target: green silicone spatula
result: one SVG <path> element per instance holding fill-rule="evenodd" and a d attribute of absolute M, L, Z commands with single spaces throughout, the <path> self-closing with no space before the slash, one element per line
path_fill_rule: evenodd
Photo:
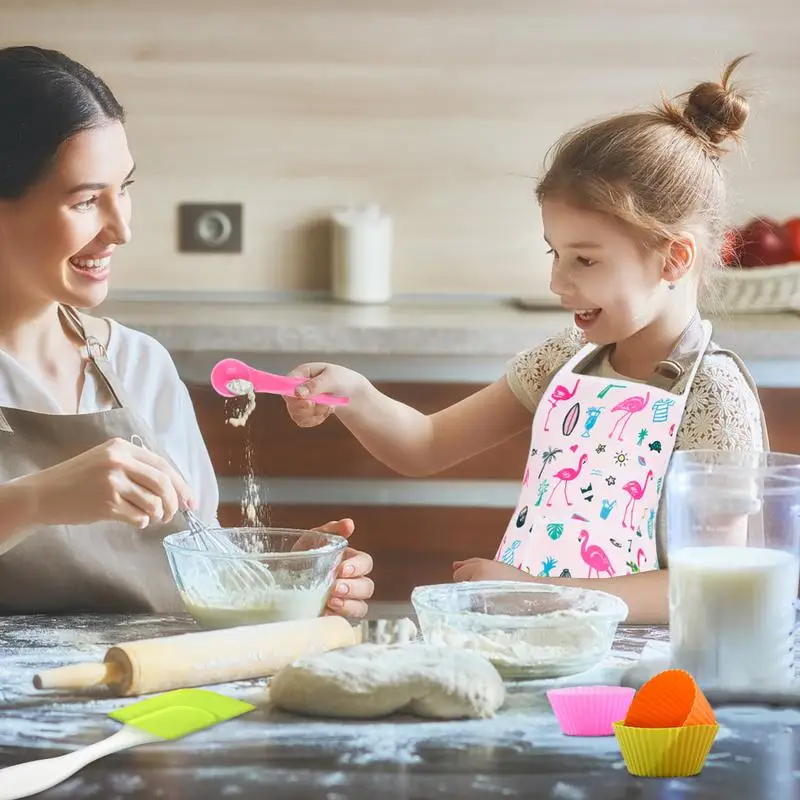
<path fill-rule="evenodd" d="M 102 741 L 65 755 L 27 762 L 0 770 L 0 800 L 16 800 L 40 793 L 62 782 L 90 763 L 106 755 L 143 744 L 179 739 L 252 711 L 255 707 L 247 703 L 211 691 L 199 689 L 181 689 L 152 697 L 110 713 L 110 717 L 125 724 L 122 729 Z"/>

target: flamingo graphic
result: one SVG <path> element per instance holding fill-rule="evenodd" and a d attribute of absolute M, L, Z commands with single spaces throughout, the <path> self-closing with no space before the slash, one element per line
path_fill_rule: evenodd
<path fill-rule="evenodd" d="M 631 570 L 626 574 L 635 574 L 641 572 L 641 565 L 642 559 L 647 560 L 644 552 L 640 547 L 637 552 L 636 558 L 636 562 L 630 561 L 626 562 L 626 564 Z"/>
<path fill-rule="evenodd" d="M 615 572 L 606 553 L 598 545 L 588 545 L 589 535 L 587 530 L 582 530 L 578 537 L 581 544 L 581 558 L 589 567 L 588 577 L 591 578 L 591 573 L 594 569 L 598 578 L 601 571 L 607 573 L 609 577 L 615 576 Z"/>
<path fill-rule="evenodd" d="M 525 487 L 529 486 L 530 468 L 528 468 L 530 467 L 526 468 L 523 480 L 523 487 Z"/>
<path fill-rule="evenodd" d="M 546 504 L 547 507 L 551 506 L 554 493 L 563 484 L 565 498 L 567 505 L 570 506 L 573 504 L 569 501 L 567 490 L 567 484 L 576 479 L 579 475 L 583 466 L 589 457 L 584 453 L 580 458 L 578 465 L 576 469 L 564 468 L 555 473 L 554 478 L 559 479 L 555 485 Z"/>
<path fill-rule="evenodd" d="M 633 519 L 634 515 L 635 503 L 642 498 L 649 481 L 653 476 L 653 471 L 649 469 L 643 486 L 634 480 L 627 482 L 622 488 L 630 497 L 623 513 L 622 527 L 627 527 L 626 519 L 630 508 L 630 528 L 636 528 Z"/>
<path fill-rule="evenodd" d="M 549 423 L 550 417 L 558 402 L 562 402 L 572 398 L 576 393 L 580 380 L 579 378 L 571 392 L 564 385 L 557 385 L 551 394 L 548 401 L 551 406 L 546 416 L 543 431 L 549 431 Z"/>
<path fill-rule="evenodd" d="M 622 437 L 626 426 L 634 414 L 642 411 L 649 404 L 649 390 L 645 396 L 631 396 L 623 400 L 611 409 L 611 413 L 618 412 L 623 412 L 615 423 L 609 434 L 609 438 L 612 438 L 620 422 L 624 422 L 618 436 L 618 441 L 622 442 Z"/>

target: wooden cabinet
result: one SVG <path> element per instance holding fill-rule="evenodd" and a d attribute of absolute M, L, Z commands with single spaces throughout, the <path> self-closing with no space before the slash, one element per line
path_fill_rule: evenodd
<path fill-rule="evenodd" d="M 396 481 L 409 482 L 373 459 L 335 418 L 314 429 L 299 429 L 290 421 L 280 398 L 260 398 L 246 429 L 231 428 L 224 420 L 234 409 L 206 386 L 191 385 L 190 390 L 202 430 L 218 475 L 227 485 L 240 486 L 237 480 L 247 472 L 247 447 L 251 452 L 250 462 L 255 475 L 266 481 L 271 525 L 307 527 L 350 516 L 357 524 L 353 545 L 371 553 L 375 561 L 376 600 L 407 600 L 414 585 L 451 580 L 453 560 L 476 556 L 493 557 L 513 506 L 481 505 L 480 488 L 489 482 L 504 482 L 509 488 L 520 480 L 530 438 L 527 432 L 473 459 L 424 481 L 428 499 L 422 504 L 381 502 L 381 487 Z M 762 389 L 761 395 L 774 451 L 800 453 L 800 426 L 795 423 L 798 389 Z M 458 401 L 481 387 L 472 384 L 398 383 L 378 385 L 383 391 L 428 413 Z M 319 486 L 325 479 L 359 486 L 370 502 L 333 502 L 315 497 L 310 489 L 306 502 L 282 502 L 280 496 L 270 498 L 269 481 L 289 478 L 295 483 Z M 224 498 L 220 513 L 223 525 L 243 524 L 242 513 L 236 497 Z M 464 502 L 436 502 L 435 485 L 463 484 Z"/>

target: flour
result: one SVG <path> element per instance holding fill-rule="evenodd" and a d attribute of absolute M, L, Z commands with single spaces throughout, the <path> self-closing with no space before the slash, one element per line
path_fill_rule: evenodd
<path fill-rule="evenodd" d="M 248 422 L 251 415 L 256 407 L 256 396 L 254 390 L 251 385 L 247 395 L 247 403 L 241 414 L 237 416 L 232 416 L 227 419 L 227 423 L 234 427 L 244 427 Z"/>
<path fill-rule="evenodd" d="M 258 483 L 256 479 L 253 461 L 253 449 L 252 444 L 248 438 L 245 444 L 245 489 L 241 503 L 241 508 L 244 524 L 250 527 L 261 527 L 265 525 L 262 512 L 262 505 Z M 247 403 L 241 414 L 228 417 L 225 421 L 231 426 L 241 428 L 245 427 L 256 407 L 256 396 L 251 383 L 244 381 L 238 380 L 230 382 L 229 387 L 236 395 L 247 396 Z"/>
<path fill-rule="evenodd" d="M 441 617 L 420 613 L 420 621 L 425 639 L 428 643 L 472 650 L 488 658 L 504 677 L 555 677 L 582 672 L 600 662 L 609 652 L 612 642 L 608 624 L 596 621 L 579 610 L 565 610 L 537 617 L 533 625 L 524 628 L 519 618 L 494 616 L 487 620 L 486 614 L 464 612 L 459 618 L 459 628 L 447 624 Z M 512 623 L 515 627 L 514 631 L 504 630 L 501 626 L 508 628 Z"/>
<path fill-rule="evenodd" d="M 206 783 L 214 797 L 263 796 L 324 797 L 326 792 L 349 794 L 339 776 L 358 774 L 359 785 L 366 786 L 371 775 L 398 774 L 402 786 L 417 787 L 409 796 L 435 796 L 424 789 L 433 763 L 449 765 L 452 772 L 446 797 L 502 795 L 578 800 L 582 789 L 587 799 L 603 793 L 602 774 L 610 781 L 626 771 L 615 737 L 564 737 L 543 693 L 553 686 L 614 684 L 641 649 L 641 633 L 624 628 L 616 642 L 623 645 L 588 673 L 547 680 L 507 682 L 505 703 L 492 719 L 439 722 L 395 715 L 375 722 L 310 720 L 273 709 L 266 700 L 267 680 L 257 679 L 207 687 L 254 704 L 256 710 L 235 720 L 200 732 L 187 739 L 142 746 L 120 759 L 133 759 L 144 766 L 168 758 L 175 764 L 175 781 L 184 769 Z M 41 757 L 73 751 L 115 733 L 120 726 L 106 715 L 138 699 L 37 692 L 30 683 L 34 673 L 71 663 L 102 661 L 106 647 L 121 641 L 190 632 L 185 619 L 165 618 L 158 624 L 139 622 L 129 630 L 106 625 L 97 645 L 82 644 L 76 648 L 70 642 L 70 628 L 85 625 L 83 618 L 54 619 L 46 629 L 34 618 L 25 624 L 0 618 L 0 675 L 0 746 L 9 763 L 23 747 L 34 748 Z M 716 710 L 720 729 L 711 752 L 733 756 L 708 760 L 701 778 L 658 783 L 665 791 L 702 792 L 702 786 L 720 785 L 722 773 L 730 773 L 751 758 L 749 772 L 784 756 L 791 766 L 800 722 L 800 710 L 741 707 Z M 504 777 L 480 782 L 482 791 L 469 790 L 477 775 L 457 775 L 460 765 L 469 763 L 482 773 L 498 762 L 548 777 L 548 784 L 531 793 L 502 789 Z M 81 796 L 110 797 L 114 793 L 94 782 L 94 771 L 88 770 L 52 792 L 53 797 Z M 165 797 L 150 782 L 149 769 L 140 770 L 148 785 L 130 796 Z M 391 792 L 374 785 L 376 797 L 394 796 Z M 132 777 L 126 761 L 119 760 L 119 772 Z M 126 780 L 117 787 L 122 797 L 130 783 Z M 236 765 L 220 766 L 234 753 Z M 315 787 L 298 793 L 299 785 Z"/>
<path fill-rule="evenodd" d="M 66 647 L 77 650 L 84 650 L 104 643 L 105 639 L 101 632 L 75 629 L 43 628 L 34 634 L 26 631 L 12 631 L 4 635 L 6 639 L 16 642 L 24 642 L 35 636 L 37 644 L 55 647 Z"/>
<path fill-rule="evenodd" d="M 505 690 L 501 677 L 488 661 L 474 653 L 419 644 L 403 645 L 380 645 L 369 643 L 301 658 L 281 669 L 270 683 L 270 699 L 276 706 L 296 713 L 335 718 L 380 718 L 401 711 L 424 717 L 447 719 L 492 717 L 504 702 Z"/>
<path fill-rule="evenodd" d="M 559 781 L 553 788 L 550 796 L 559 800 L 586 800 L 586 792 L 582 789 Z"/>
<path fill-rule="evenodd" d="M 112 773 L 109 777 L 110 782 L 114 791 L 123 794 L 136 792 L 145 788 L 145 782 L 141 776 L 133 774 L 117 773 Z"/>
<path fill-rule="evenodd" d="M 385 645 L 394 644 L 409 644 L 419 639 L 419 632 L 414 622 L 408 618 L 392 619 L 365 620 L 360 624 L 364 641 Z"/>
<path fill-rule="evenodd" d="M 245 461 L 244 480 L 245 484 L 241 504 L 241 510 L 244 523 L 247 527 L 269 527 L 269 507 L 262 503 L 259 482 L 256 477 L 254 454 L 252 443 L 249 438 L 245 444 Z"/>

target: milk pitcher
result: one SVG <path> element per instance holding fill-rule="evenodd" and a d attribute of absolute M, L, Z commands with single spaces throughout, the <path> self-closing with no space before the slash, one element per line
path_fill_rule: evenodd
<path fill-rule="evenodd" d="M 780 453 L 684 451 L 675 453 L 666 481 L 670 627 L 672 666 L 690 672 L 702 687 L 733 689 L 784 689 L 793 684 L 797 602 L 800 579 L 800 456 Z"/>

